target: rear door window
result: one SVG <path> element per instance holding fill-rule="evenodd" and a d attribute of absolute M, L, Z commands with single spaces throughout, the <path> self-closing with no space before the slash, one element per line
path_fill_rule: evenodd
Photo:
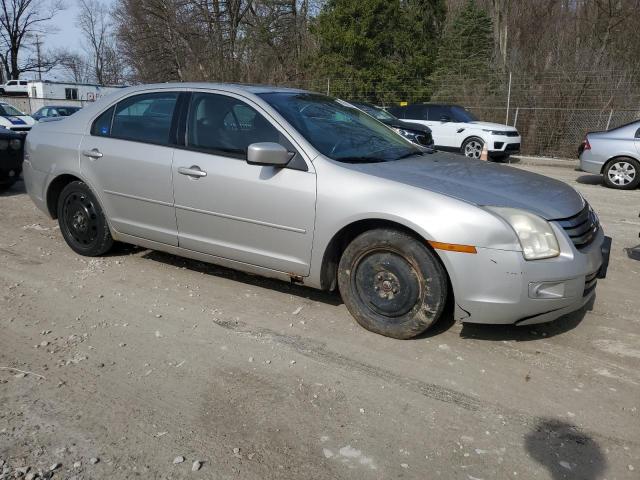
<path fill-rule="evenodd" d="M 426 105 L 417 104 L 411 105 L 406 108 L 405 118 L 409 119 L 422 120 L 427 120 L 428 118 L 427 113 L 428 115 L 428 108 Z"/>
<path fill-rule="evenodd" d="M 115 105 L 101 114 L 94 122 L 91 129 L 91 135 L 96 136 L 104 136 L 106 137 L 110 136 L 112 120 L 115 107 Z"/>
<path fill-rule="evenodd" d="M 449 108 L 445 106 L 439 105 L 430 105 L 429 110 L 429 120 L 434 121 L 441 121 L 442 117 L 447 117 L 451 120 L 451 114 Z"/>
<path fill-rule="evenodd" d="M 112 122 L 110 136 L 116 138 L 141 142 L 165 145 L 169 144 L 173 115 L 177 102 L 178 92 L 159 92 L 132 96 L 118 103 L 116 107 Z"/>

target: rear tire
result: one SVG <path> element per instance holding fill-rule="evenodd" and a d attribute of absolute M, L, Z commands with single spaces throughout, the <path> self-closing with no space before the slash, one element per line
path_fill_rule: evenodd
<path fill-rule="evenodd" d="M 70 248 L 80 255 L 89 256 L 100 256 L 109 251 L 113 244 L 113 239 L 101 207 L 95 196 L 84 182 L 74 181 L 65 186 L 58 199 L 57 212 L 60 228 L 63 236 Z"/>
<path fill-rule="evenodd" d="M 427 330 L 438 320 L 445 305 L 448 284 L 446 272 L 437 257 L 426 245 L 407 233 L 390 229 L 376 229 L 365 232 L 354 239 L 345 250 L 340 261 L 338 273 L 338 284 L 344 302 L 354 319 L 363 327 L 378 334 L 399 339 L 409 339 Z"/>
<path fill-rule="evenodd" d="M 603 171 L 604 181 L 605 185 L 610 188 L 626 190 L 635 189 L 640 183 L 640 162 L 634 159 L 626 157 L 622 157 L 611 160 L 607 163 Z"/>

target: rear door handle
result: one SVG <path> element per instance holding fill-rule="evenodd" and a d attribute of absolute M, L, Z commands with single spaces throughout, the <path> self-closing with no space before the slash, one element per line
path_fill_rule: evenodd
<path fill-rule="evenodd" d="M 90 150 L 85 150 L 81 153 L 85 156 L 93 159 L 97 159 L 103 157 L 103 154 L 96 148 L 94 148 Z"/>
<path fill-rule="evenodd" d="M 178 173 L 194 178 L 199 178 L 207 176 L 207 172 L 201 170 L 199 166 L 195 165 L 189 167 L 178 167 Z"/>

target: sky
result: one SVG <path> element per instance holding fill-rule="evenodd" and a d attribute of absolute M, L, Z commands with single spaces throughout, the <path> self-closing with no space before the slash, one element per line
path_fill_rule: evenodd
<path fill-rule="evenodd" d="M 82 51 L 82 40 L 81 33 L 76 24 L 76 19 L 79 10 L 77 0 L 64 0 L 66 8 L 62 11 L 57 13 L 55 17 L 50 21 L 50 25 L 56 28 L 57 32 L 47 35 L 40 40 L 44 43 L 42 46 L 45 51 L 60 48 L 65 48 L 74 51 Z M 46 74 L 42 77 L 51 80 L 65 80 L 64 75 L 60 71 L 54 70 Z M 100 0 L 109 5 L 113 4 L 115 0 Z M 30 74 L 29 77 L 35 77 L 35 74 Z"/>

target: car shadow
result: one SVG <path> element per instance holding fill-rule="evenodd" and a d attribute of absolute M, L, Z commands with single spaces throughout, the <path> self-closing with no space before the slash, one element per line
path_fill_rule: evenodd
<path fill-rule="evenodd" d="M 555 480 L 577 479 L 584 480 L 595 480 L 601 478 L 607 467 L 606 457 L 601 447 L 593 438 L 581 431 L 577 426 L 558 419 L 546 418 L 541 418 L 530 432 L 524 436 L 524 447 L 529 455 L 549 472 L 550 477 Z"/>
<path fill-rule="evenodd" d="M 576 181 L 578 183 L 588 185 L 597 185 L 604 186 L 603 180 L 601 175 L 597 175 L 587 174 L 586 175 L 582 175 L 577 178 Z"/>
<path fill-rule="evenodd" d="M 176 267 L 185 268 L 189 270 L 207 275 L 229 279 L 247 285 L 270 289 L 278 292 L 285 293 L 319 302 L 337 306 L 343 303 L 341 298 L 337 292 L 328 292 L 319 290 L 304 286 L 250 274 L 224 267 L 199 261 L 173 255 L 163 252 L 151 250 L 141 256 L 143 258 L 152 260 Z"/>
<path fill-rule="evenodd" d="M 20 179 L 7 190 L 3 192 L 0 192 L 0 197 L 9 197 L 13 196 L 22 195 L 26 193 L 26 189 L 23 181 Z"/>
<path fill-rule="evenodd" d="M 594 294 L 590 301 L 581 309 L 566 315 L 556 320 L 549 322 L 540 324 L 520 326 L 514 325 L 498 325 L 482 324 L 464 323 L 460 335 L 463 338 L 491 341 L 528 341 L 541 340 L 565 333 L 577 327 L 584 319 L 588 311 L 592 310 L 596 295 Z"/>

